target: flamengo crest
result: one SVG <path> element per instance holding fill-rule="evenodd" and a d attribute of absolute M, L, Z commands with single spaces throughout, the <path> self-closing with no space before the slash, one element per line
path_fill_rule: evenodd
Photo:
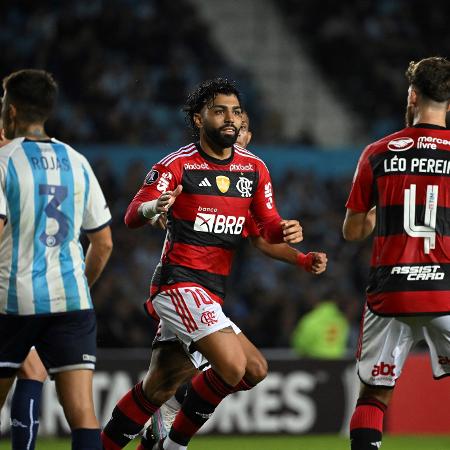
<path fill-rule="evenodd" d="M 237 190 L 240 192 L 242 197 L 250 197 L 252 188 L 253 181 L 245 177 L 239 177 L 239 179 L 236 185 Z"/>

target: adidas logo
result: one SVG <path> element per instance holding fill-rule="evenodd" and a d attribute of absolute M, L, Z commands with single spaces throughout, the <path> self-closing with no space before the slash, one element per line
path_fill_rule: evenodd
<path fill-rule="evenodd" d="M 381 441 L 377 441 L 379 442 L 371 442 L 370 445 L 375 447 L 379 449 L 380 447 L 381 449 Z"/>
<path fill-rule="evenodd" d="M 209 181 L 207 177 L 205 177 L 199 184 L 199 186 L 204 187 L 211 187 L 211 183 Z"/>

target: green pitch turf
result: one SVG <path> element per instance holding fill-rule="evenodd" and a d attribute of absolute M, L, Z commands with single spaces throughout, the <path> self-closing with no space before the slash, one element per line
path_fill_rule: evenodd
<path fill-rule="evenodd" d="M 309 436 L 293 437 L 273 436 L 263 437 L 259 436 L 249 437 L 199 437 L 194 439 L 189 446 L 189 450 L 306 450 L 349 450 L 348 441 L 344 438 L 337 436 L 323 436 Z M 412 436 L 392 437 L 386 436 L 383 440 L 382 450 L 450 450 L 450 435 L 448 436 Z M 54 440 L 38 439 L 36 450 L 70 450 L 70 440 Z M 10 450 L 10 443 L 2 441 L 0 444 L 0 450 Z M 135 450 L 138 441 L 127 446 L 126 450 Z"/>

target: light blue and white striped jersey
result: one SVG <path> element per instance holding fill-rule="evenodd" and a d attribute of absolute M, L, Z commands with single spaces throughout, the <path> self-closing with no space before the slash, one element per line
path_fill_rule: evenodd
<path fill-rule="evenodd" d="M 23 315 L 45 314 L 89 309 L 93 307 L 84 271 L 84 254 L 79 240 L 80 230 L 95 231 L 110 223 L 111 215 L 100 186 L 86 158 L 67 145 L 54 139 L 43 142 L 17 138 L 0 149 L 0 214 L 6 221 L 0 241 L 0 313 Z"/>

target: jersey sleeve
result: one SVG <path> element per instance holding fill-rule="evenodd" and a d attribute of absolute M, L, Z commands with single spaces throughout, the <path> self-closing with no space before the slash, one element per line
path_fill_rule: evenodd
<path fill-rule="evenodd" d="M 0 219 L 6 220 L 7 216 L 7 207 L 6 186 L 6 173 L 5 168 L 2 163 L 2 161 L 0 161 Z"/>
<path fill-rule="evenodd" d="M 85 190 L 86 200 L 82 223 L 82 230 L 88 233 L 98 231 L 109 224 L 111 221 L 111 214 L 103 193 L 98 181 L 89 163 L 85 160 L 83 163 L 83 167 L 85 174 L 85 184 L 86 182 Z"/>
<path fill-rule="evenodd" d="M 270 175 L 265 165 L 261 162 L 259 165 L 259 178 L 258 183 L 254 197 L 250 207 L 250 211 L 256 223 L 258 230 L 262 237 L 270 243 L 279 243 L 283 242 L 283 235 L 280 223 L 282 219 L 277 211 L 273 195 L 273 190 Z"/>
<path fill-rule="evenodd" d="M 163 192 L 174 190 L 178 183 L 173 171 L 168 167 L 161 164 L 155 164 L 147 175 L 140 189 L 131 202 L 127 209 L 124 220 L 126 225 L 131 228 L 135 228 L 146 224 L 149 220 L 139 214 L 138 209 L 141 203 L 157 199 Z"/>
<path fill-rule="evenodd" d="M 257 226 L 257 225 L 251 214 L 248 212 L 245 223 L 243 233 L 243 237 L 246 238 L 253 238 L 261 236 Z"/>
<path fill-rule="evenodd" d="M 371 148 L 367 147 L 362 154 L 360 158 L 355 172 L 349 197 L 346 203 L 346 208 L 358 212 L 367 212 L 374 206 L 373 195 L 373 173 L 369 157 Z"/>

